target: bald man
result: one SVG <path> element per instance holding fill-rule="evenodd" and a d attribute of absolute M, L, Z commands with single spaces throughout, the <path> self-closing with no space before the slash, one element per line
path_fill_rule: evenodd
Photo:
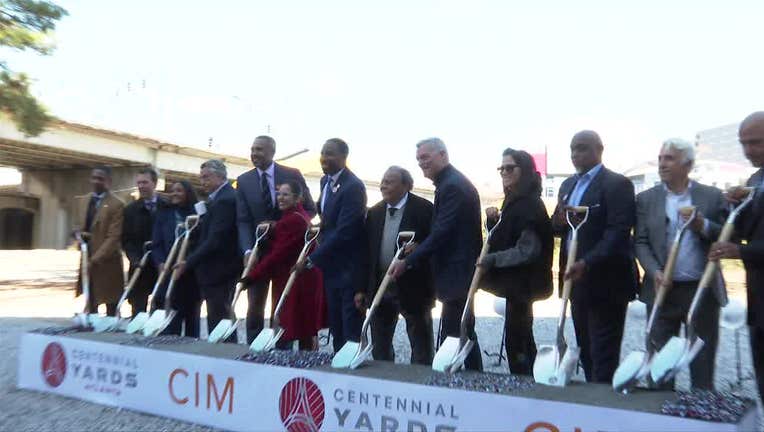
<path fill-rule="evenodd" d="M 746 241 L 745 245 L 729 242 L 716 242 L 710 248 L 709 259 L 742 259 L 746 272 L 748 322 L 753 360 L 760 397 L 764 396 L 764 297 L 764 236 L 764 111 L 759 111 L 748 116 L 739 126 L 739 139 L 746 157 L 758 170 L 748 179 L 747 186 L 756 187 L 754 200 L 740 215 L 736 221 L 736 234 Z M 741 188 L 734 188 L 728 192 L 728 199 L 736 204 L 744 196 Z"/>
<path fill-rule="evenodd" d="M 619 361 L 627 304 L 635 297 L 638 283 L 632 244 L 631 231 L 635 222 L 635 199 L 633 185 L 627 178 L 609 170 L 602 165 L 603 143 L 595 131 L 582 131 L 574 135 L 571 142 L 571 159 L 577 174 L 565 180 L 560 188 L 557 207 L 553 219 L 554 232 L 561 237 L 560 270 L 559 287 L 566 278 L 574 281 L 571 295 L 571 310 L 577 341 L 581 351 L 580 357 L 587 381 L 610 383 Z M 565 219 L 565 206 L 589 206 L 588 220 L 578 232 L 577 260 L 566 275 L 567 253 L 570 237 L 570 230 Z"/>

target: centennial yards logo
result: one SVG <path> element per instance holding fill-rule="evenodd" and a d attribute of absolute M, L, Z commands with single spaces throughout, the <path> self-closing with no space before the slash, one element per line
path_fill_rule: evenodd
<path fill-rule="evenodd" d="M 53 342 L 48 344 L 43 353 L 41 361 L 41 366 L 43 378 L 48 385 L 54 388 L 59 386 L 63 381 L 66 375 L 67 367 L 66 355 L 62 346 L 59 343 Z"/>
<path fill-rule="evenodd" d="M 314 382 L 306 378 L 299 377 L 291 380 L 286 383 L 282 389 L 279 399 L 279 411 L 282 422 L 289 432 L 318 432 L 323 424 L 325 413 L 325 402 L 320 390 Z"/>

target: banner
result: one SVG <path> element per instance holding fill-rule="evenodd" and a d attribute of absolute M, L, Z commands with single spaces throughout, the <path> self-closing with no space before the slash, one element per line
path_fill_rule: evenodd
<path fill-rule="evenodd" d="M 689 431 L 728 431 L 749 430 L 755 428 L 753 409 L 739 425 L 698 421 L 649 413 L 503 395 L 457 390 L 341 374 L 270 366 L 175 352 L 97 342 L 75 338 L 34 334 L 24 334 L 21 341 L 18 368 L 18 384 L 20 388 L 37 390 L 231 430 L 252 431 L 359 431 L 422 432 L 479 431 L 564 432 L 632 430 Z"/>

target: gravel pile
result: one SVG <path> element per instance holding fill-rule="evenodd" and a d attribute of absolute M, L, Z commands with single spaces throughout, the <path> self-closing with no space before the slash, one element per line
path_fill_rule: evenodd
<path fill-rule="evenodd" d="M 53 326 L 49 327 L 45 327 L 32 330 L 31 332 L 40 334 L 49 335 L 63 335 L 84 332 L 91 332 L 94 330 L 90 327 L 72 326 Z"/>
<path fill-rule="evenodd" d="M 165 345 L 180 345 L 193 343 L 199 340 L 195 338 L 173 335 L 160 335 L 162 336 L 150 337 L 135 336 L 125 341 L 119 342 L 120 345 L 139 346 L 147 347 Z"/>
<path fill-rule="evenodd" d="M 424 383 L 425 385 L 465 390 L 493 393 L 515 393 L 532 388 L 535 384 L 534 380 L 530 377 L 524 376 L 494 373 L 479 373 L 461 372 L 453 374 L 435 373 L 427 378 Z"/>
<path fill-rule="evenodd" d="M 746 408 L 754 404 L 752 400 L 740 397 L 728 392 L 720 392 L 704 390 L 696 390 L 688 392 L 677 392 L 677 399 L 665 401 L 661 408 L 661 413 L 669 415 L 715 422 L 732 423 L 738 422 L 745 413 Z"/>
<path fill-rule="evenodd" d="M 253 353 L 249 352 L 237 358 L 237 360 L 270 365 L 280 366 L 303 369 L 324 366 L 330 364 L 333 357 L 332 353 L 321 351 L 298 351 L 276 350 L 260 353 Z"/>

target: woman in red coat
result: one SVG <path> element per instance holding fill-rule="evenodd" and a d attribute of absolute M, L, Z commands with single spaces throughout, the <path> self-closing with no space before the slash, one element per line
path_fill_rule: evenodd
<path fill-rule="evenodd" d="M 259 280 L 271 280 L 271 311 L 272 315 L 285 287 L 291 271 L 304 245 L 304 235 L 310 224 L 309 216 L 301 205 L 302 190 L 298 182 L 288 181 L 279 186 L 277 193 L 277 202 L 282 215 L 275 225 L 273 235 L 270 241 L 270 249 L 250 272 L 248 278 L 253 282 Z M 300 350 L 313 350 L 317 348 L 315 341 L 318 331 L 325 326 L 326 316 L 326 309 L 320 270 L 314 267 L 299 274 L 280 312 L 280 325 L 286 330 L 276 347 L 281 349 L 288 348 L 294 340 L 298 341 Z"/>

